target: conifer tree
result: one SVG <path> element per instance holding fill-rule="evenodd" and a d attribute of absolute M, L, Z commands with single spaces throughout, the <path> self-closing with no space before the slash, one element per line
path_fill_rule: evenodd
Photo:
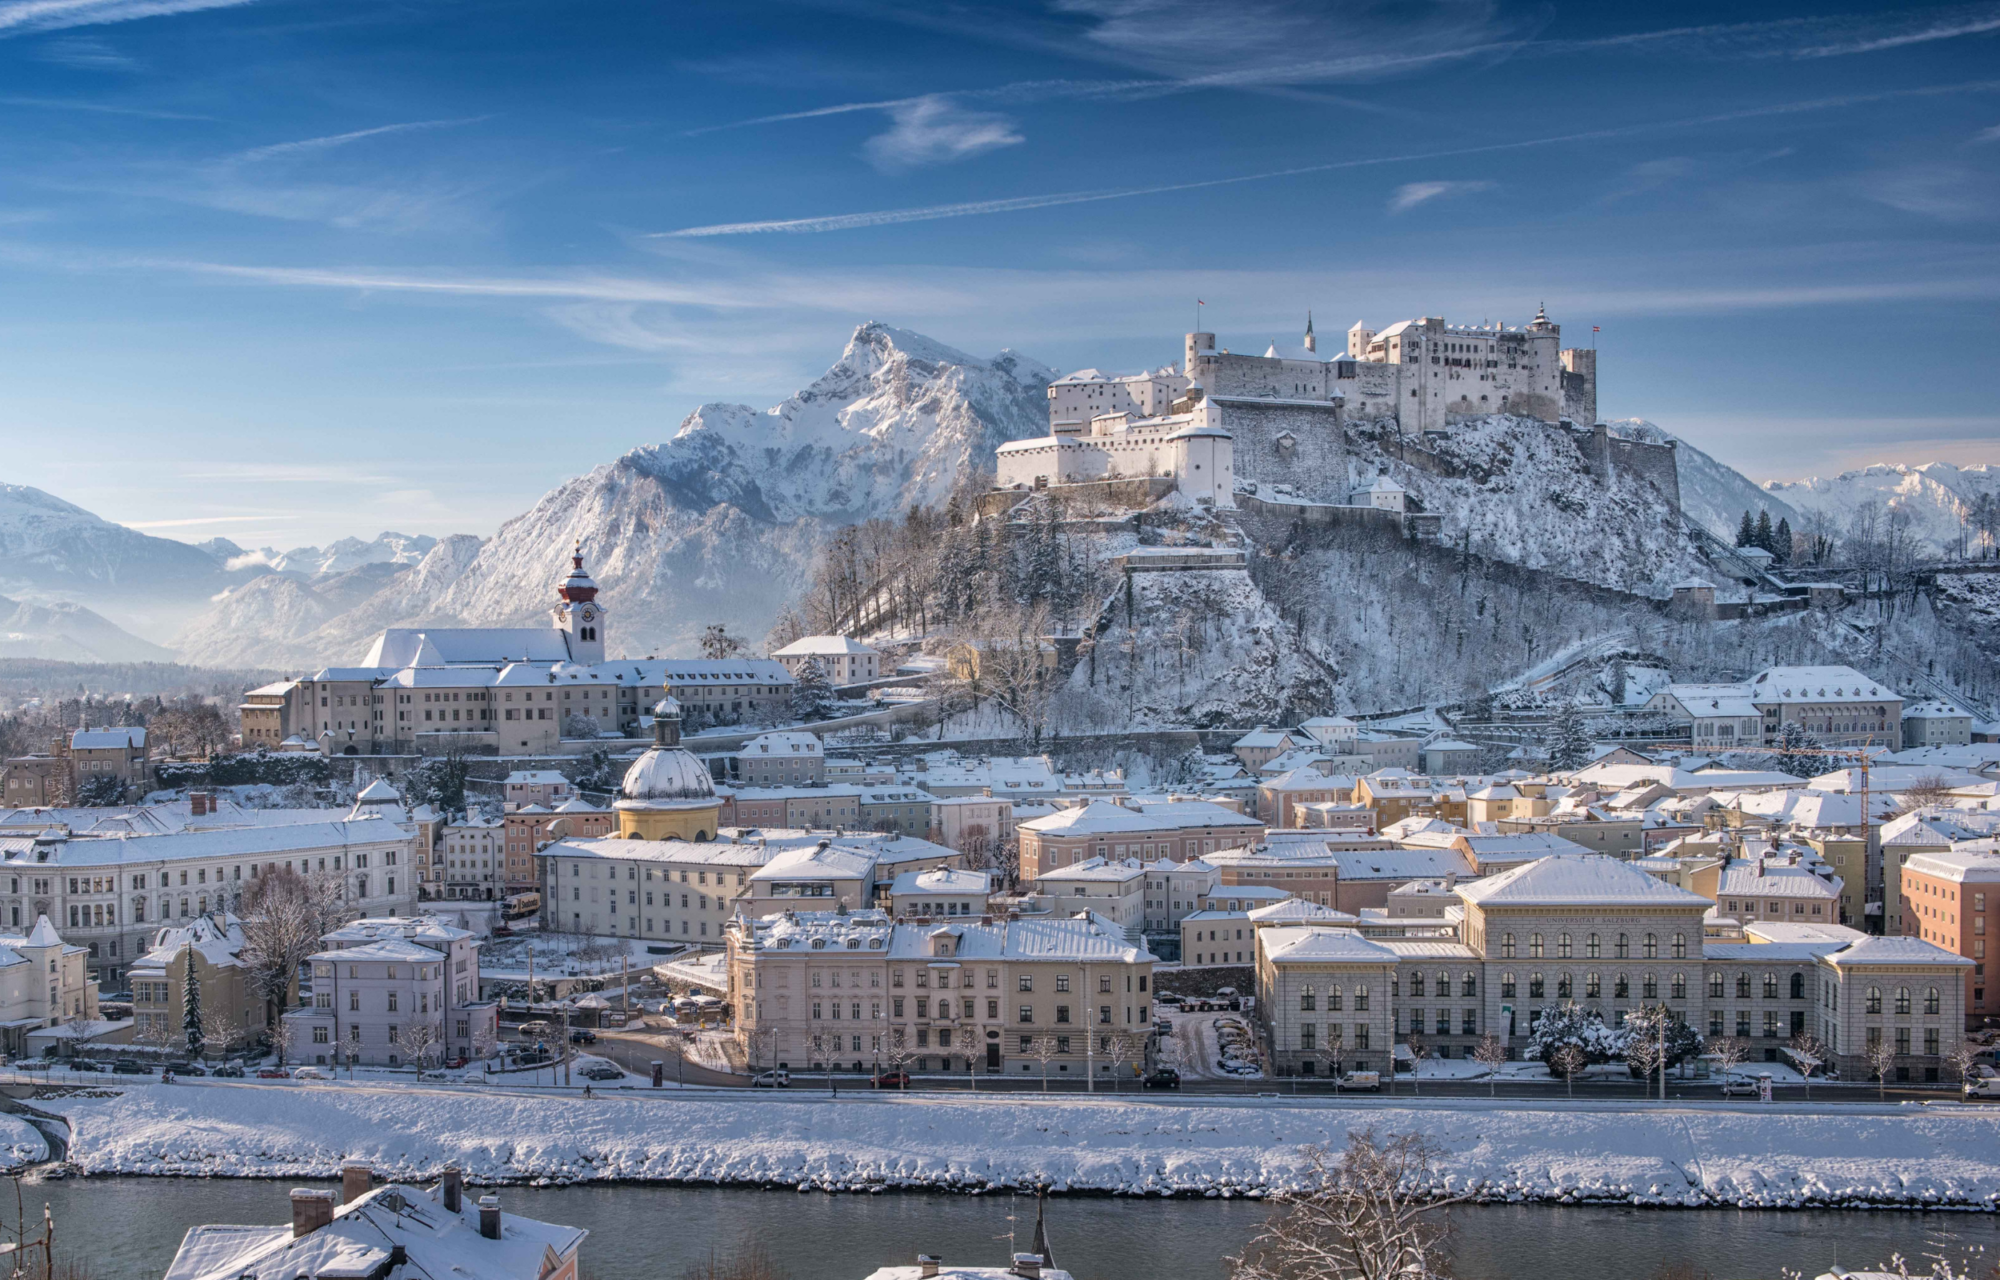
<path fill-rule="evenodd" d="M 1560 771 L 1579 769 L 1590 762 L 1593 746 L 1576 703 L 1570 702 L 1560 708 L 1551 723 L 1547 743 L 1550 769 Z"/>
<path fill-rule="evenodd" d="M 186 965 L 183 992 L 183 1025 L 189 1056 L 194 1057 L 200 1054 L 204 1040 L 200 989 L 193 946 L 191 942 L 183 949 Z"/>
<path fill-rule="evenodd" d="M 1775 539 L 1769 512 L 1766 508 L 1760 512 L 1755 526 L 1754 545 L 1771 552 L 1775 555 Z"/>
<path fill-rule="evenodd" d="M 1745 509 L 1735 539 L 1735 546 L 1740 548 L 1753 545 L 1755 534 L 1755 528 L 1751 514 Z"/>
<path fill-rule="evenodd" d="M 1787 518 L 1781 518 L 1776 526 L 1775 535 L 1775 543 L 1771 549 L 1778 563 L 1788 563 L 1791 558 L 1793 550 L 1793 534 Z"/>

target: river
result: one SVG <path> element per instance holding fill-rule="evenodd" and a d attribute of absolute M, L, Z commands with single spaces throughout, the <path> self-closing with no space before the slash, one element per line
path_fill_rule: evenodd
<path fill-rule="evenodd" d="M 589 1228 L 583 1254 L 585 1280 L 678 1280 L 685 1267 L 751 1239 L 763 1244 L 791 1280 L 860 1280 L 879 1265 L 911 1262 L 920 1250 L 966 1264 L 1003 1265 L 1012 1228 L 1024 1246 L 1033 1231 L 1034 1201 L 1023 1197 L 887 1194 L 871 1196 L 623 1185 L 499 1189 L 504 1209 Z M 1666 1263 L 1687 1262 L 1724 1280 L 1776 1280 L 1786 1267 L 1812 1278 L 1833 1266 L 1858 1267 L 1881 1263 L 1897 1250 L 1913 1261 L 1943 1249 L 1956 1261 L 1970 1250 L 2000 1245 L 2000 1219 L 1965 1213 L 1652 1210 L 1598 1207 L 1466 1206 L 1452 1211 L 1460 1280 L 1649 1280 Z M 189 1226 L 206 1222 L 274 1224 L 289 1221 L 287 1182 L 93 1177 L 29 1186 L 31 1212 L 46 1199 L 55 1213 L 61 1251 L 85 1263 L 92 1280 L 158 1280 Z M 1245 1200 L 1054 1197 L 1047 1204 L 1056 1261 L 1082 1280 L 1219 1280 L 1227 1271 L 1222 1259 L 1247 1242 L 1267 1213 L 1263 1204 Z"/>

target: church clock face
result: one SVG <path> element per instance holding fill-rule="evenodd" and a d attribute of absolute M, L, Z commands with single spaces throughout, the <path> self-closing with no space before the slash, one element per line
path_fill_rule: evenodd
<path fill-rule="evenodd" d="M 597 614 L 593 607 L 587 606 L 581 611 L 581 617 L 584 622 L 591 622 L 596 620 Z"/>

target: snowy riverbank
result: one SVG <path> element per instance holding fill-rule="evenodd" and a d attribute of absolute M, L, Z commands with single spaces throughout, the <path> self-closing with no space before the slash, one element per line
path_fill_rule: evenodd
<path fill-rule="evenodd" d="M 580 1097 L 335 1085 L 305 1088 L 186 1084 L 133 1086 L 117 1097 L 55 1100 L 76 1128 L 71 1158 L 87 1174 L 331 1178 L 345 1159 L 367 1160 L 382 1176 L 429 1177 L 454 1160 L 477 1182 L 630 1180 L 799 1186 L 829 1190 L 928 1189 L 969 1192 L 1046 1181 L 1057 1189 L 1135 1194 L 1260 1194 L 1292 1184 L 1304 1143 L 1342 1144 L 1349 1129 L 1424 1130 L 1446 1148 L 1445 1186 L 1499 1199 L 1789 1207 L 1857 1204 L 2000 1207 L 2000 1108 L 1842 1106 L 1831 1114 L 1793 1106 L 1694 1107 L 1583 1103 L 1536 1108 L 1458 1098 L 1434 1107 L 1404 1102 L 1204 1099 L 1163 1103 L 1030 1095 L 805 1098 L 701 1094 Z"/>

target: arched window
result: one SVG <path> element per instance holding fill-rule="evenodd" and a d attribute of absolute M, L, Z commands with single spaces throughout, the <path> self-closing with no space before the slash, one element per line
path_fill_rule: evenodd
<path fill-rule="evenodd" d="M 1369 989 L 1365 986 L 1361 986 L 1354 989 L 1354 1008 L 1358 1011 L 1364 1011 L 1369 1009 Z"/>
<path fill-rule="evenodd" d="M 1895 1001 L 1895 1013 L 1900 1014 L 1907 1014 L 1911 1012 L 1911 993 L 1908 987 L 1897 987 Z"/>
<path fill-rule="evenodd" d="M 1934 1015 L 1940 1013 L 1940 990 L 1936 987 L 1929 987 L 1926 993 L 1924 1005 L 1924 1013 Z"/>
<path fill-rule="evenodd" d="M 1867 990 L 1865 1008 L 1865 1013 L 1878 1014 L 1882 1013 L 1882 994 L 1879 988 L 1871 986 Z"/>
<path fill-rule="evenodd" d="M 1776 999 L 1778 995 L 1778 983 L 1776 974 L 1766 972 L 1762 980 L 1762 993 L 1764 999 Z"/>
<path fill-rule="evenodd" d="M 1313 986 L 1307 985 L 1303 990 L 1300 997 L 1300 1011 L 1315 1011 L 1317 1006 L 1316 993 Z"/>
<path fill-rule="evenodd" d="M 1559 935 L 1557 946 L 1557 957 L 1567 959 L 1572 957 L 1572 947 L 1571 936 L 1565 931 Z"/>
<path fill-rule="evenodd" d="M 1599 935 L 1593 932 L 1586 937 L 1586 957 L 1592 959 L 1601 958 L 1601 943 Z"/>
<path fill-rule="evenodd" d="M 1512 932 L 1503 934 L 1501 942 L 1501 958 L 1511 959 L 1515 957 L 1515 940 Z"/>
<path fill-rule="evenodd" d="M 1420 998 L 1426 996 L 1426 979 L 1422 971 L 1413 971 L 1410 976 L 1410 989 L 1409 994 L 1414 998 Z"/>
<path fill-rule="evenodd" d="M 1676 1000 L 1682 1000 L 1686 998 L 1686 979 L 1684 973 L 1676 972 L 1671 976 L 1670 991 L 1670 998 Z"/>
<path fill-rule="evenodd" d="M 1340 1011 L 1343 1007 L 1343 989 L 1335 985 L 1329 987 L 1327 1003 L 1327 1008 L 1331 1011 Z"/>
<path fill-rule="evenodd" d="M 1747 973 L 1740 973 L 1736 976 L 1735 993 L 1737 999 L 1749 999 L 1751 994 L 1751 979 Z"/>
<path fill-rule="evenodd" d="M 1643 976 L 1641 996 L 1644 1000 L 1658 999 L 1658 987 L 1657 976 L 1649 971 Z"/>
<path fill-rule="evenodd" d="M 1710 999 L 1722 999 L 1725 993 L 1723 976 L 1718 972 L 1714 972 L 1709 975 L 1708 982 L 1708 995 Z"/>
<path fill-rule="evenodd" d="M 1615 945 L 1616 958 L 1624 959 L 1629 957 L 1629 943 L 1627 934 L 1619 933 Z"/>
<path fill-rule="evenodd" d="M 1614 986 L 1613 993 L 1614 999 L 1625 999 L 1629 997 L 1629 976 L 1623 973 L 1619 973 L 1614 976 Z"/>
<path fill-rule="evenodd" d="M 1539 933 L 1534 933 L 1530 935 L 1529 946 L 1529 954 L 1531 958 L 1543 958 L 1543 936 Z"/>
<path fill-rule="evenodd" d="M 1672 954 L 1674 959 L 1685 959 L 1687 955 L 1687 943 L 1686 936 L 1682 933 L 1675 933 L 1672 942 Z"/>
<path fill-rule="evenodd" d="M 1805 999 L 1804 985 L 1805 981 L 1803 973 L 1794 972 L 1790 979 L 1790 998 L 1795 999 Z"/>
<path fill-rule="evenodd" d="M 1658 942 L 1655 934 L 1648 933 L 1644 936 L 1643 945 L 1643 952 L 1644 958 L 1651 959 L 1658 958 Z"/>
<path fill-rule="evenodd" d="M 1585 984 L 1585 998 L 1596 999 L 1601 996 L 1601 983 L 1599 974 L 1595 972 L 1586 973 Z"/>
<path fill-rule="evenodd" d="M 1530 975 L 1529 984 L 1529 998 L 1538 999 L 1544 997 L 1545 993 L 1543 976 L 1538 972 Z"/>
<path fill-rule="evenodd" d="M 1461 982 L 1461 996 L 1466 997 L 1472 997 L 1477 995 L 1477 978 L 1474 972 L 1468 971 L 1463 974 Z"/>
<path fill-rule="evenodd" d="M 1501 978 L 1501 998 L 1514 998 L 1516 994 L 1516 981 L 1512 972 L 1504 972 Z"/>
<path fill-rule="evenodd" d="M 1556 998 L 1566 1000 L 1573 997 L 1572 977 L 1569 973 L 1565 972 L 1558 975 L 1557 983 Z"/>

